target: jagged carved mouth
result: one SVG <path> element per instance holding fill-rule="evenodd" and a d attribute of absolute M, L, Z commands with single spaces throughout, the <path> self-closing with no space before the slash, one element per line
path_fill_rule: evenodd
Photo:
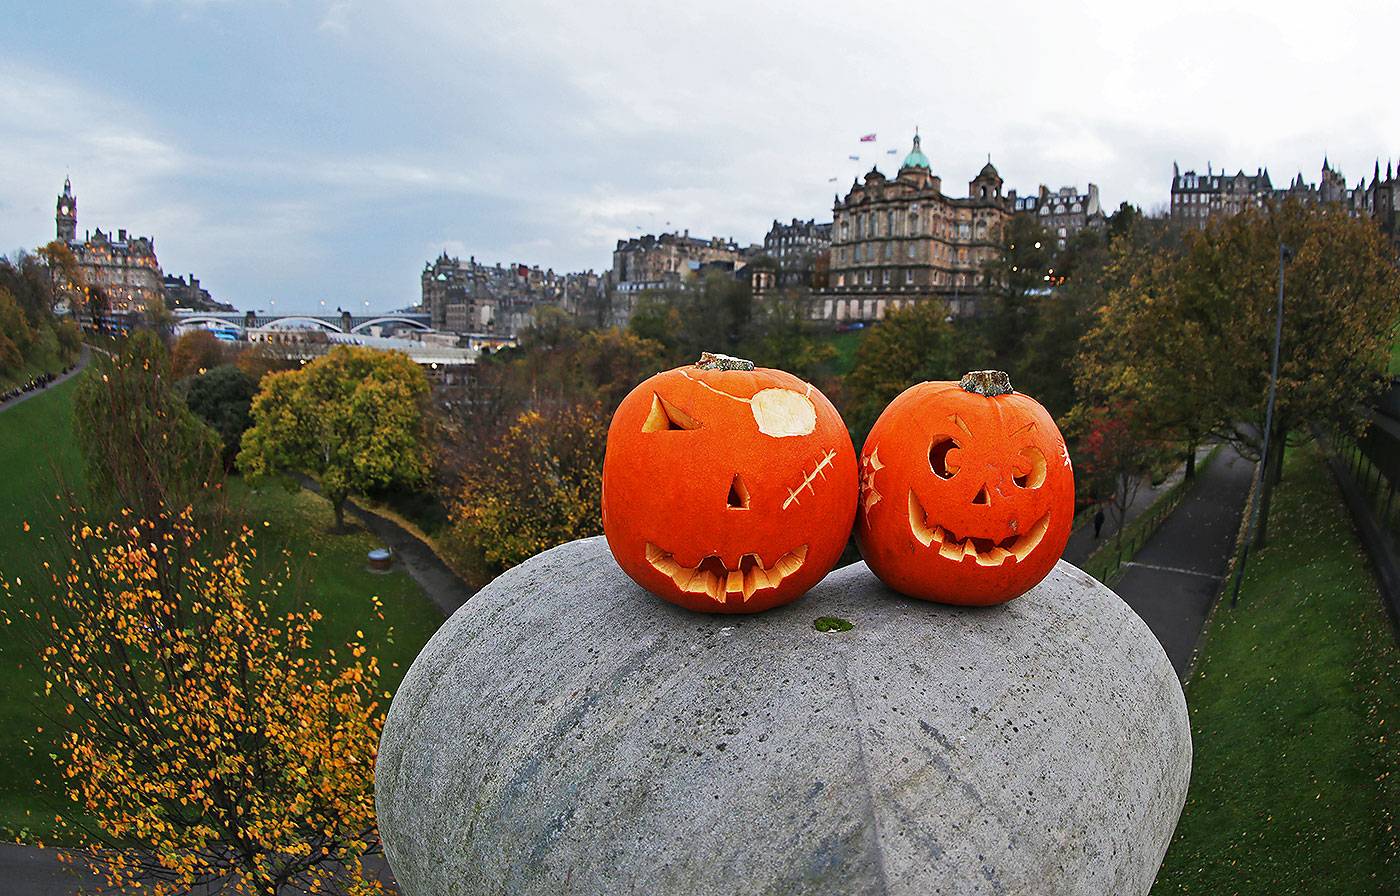
<path fill-rule="evenodd" d="M 776 587 L 786 578 L 802 567 L 808 552 L 808 545 L 803 545 L 780 556 L 771 567 L 763 567 L 759 555 L 752 553 L 746 554 L 741 558 L 737 569 L 729 569 L 719 557 L 712 555 L 704 559 L 695 567 L 682 566 L 672 555 L 651 543 L 647 543 L 645 554 L 647 562 L 655 569 L 670 577 L 679 589 L 685 592 L 708 594 L 712 599 L 725 603 L 747 601 L 759 590 Z"/>
<path fill-rule="evenodd" d="M 937 544 L 940 555 L 951 560 L 960 561 L 966 557 L 974 557 L 977 563 L 984 566 L 999 566 L 1014 556 L 1019 561 L 1024 560 L 1039 544 L 1048 530 L 1049 513 L 1042 515 L 1027 532 L 1014 534 L 1000 540 L 975 537 L 961 537 L 940 525 L 930 525 L 924 508 L 911 490 L 909 494 L 909 521 L 914 535 L 925 547 Z"/>

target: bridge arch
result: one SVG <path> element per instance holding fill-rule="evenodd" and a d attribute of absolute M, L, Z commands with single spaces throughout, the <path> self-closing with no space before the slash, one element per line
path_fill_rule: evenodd
<path fill-rule="evenodd" d="M 364 321 L 352 327 L 350 333 L 362 333 L 370 326 L 375 324 L 389 322 L 406 324 L 423 331 L 428 331 L 432 328 L 422 321 L 407 317 L 393 316 L 384 316 Z"/>
<path fill-rule="evenodd" d="M 293 315 L 269 321 L 262 326 L 283 329 L 291 329 L 287 327 L 282 327 L 278 325 L 296 322 L 304 323 L 333 332 L 340 333 L 344 332 L 340 327 L 326 321 L 314 317 Z"/>
<path fill-rule="evenodd" d="M 178 317 L 175 322 L 181 326 L 193 324 L 216 325 L 222 328 L 241 329 L 241 324 L 227 318 L 210 315 L 194 315 Z"/>

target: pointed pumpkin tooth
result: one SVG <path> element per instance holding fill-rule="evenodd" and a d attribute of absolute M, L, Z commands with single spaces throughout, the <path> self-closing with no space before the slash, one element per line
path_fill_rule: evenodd
<path fill-rule="evenodd" d="M 793 551 L 783 555 L 775 564 L 774 569 L 781 574 L 784 578 L 792 574 L 802 567 L 803 560 L 797 556 L 797 552 Z M 805 558 L 805 546 L 803 552 Z"/>
<path fill-rule="evenodd" d="M 756 578 L 757 568 L 751 567 L 743 573 L 743 588 L 742 590 L 745 602 L 752 596 L 756 589 Z"/>
<path fill-rule="evenodd" d="M 987 565 L 1000 565 L 1013 556 L 1012 552 L 1004 548 L 996 546 L 986 555 L 990 561 Z"/>
<path fill-rule="evenodd" d="M 689 585 L 696 574 L 696 570 L 688 567 L 681 567 L 677 564 L 678 568 L 674 572 L 670 574 L 673 581 L 681 591 L 686 591 L 690 590 Z"/>
<path fill-rule="evenodd" d="M 977 550 L 972 538 L 967 538 L 963 544 L 963 556 L 966 557 L 970 556 L 976 558 L 978 554 Z"/>
<path fill-rule="evenodd" d="M 760 567 L 754 567 L 749 574 L 752 578 L 754 591 L 764 588 L 773 587 L 781 581 L 781 575 L 778 576 L 778 582 L 773 582 L 768 571 Z M 746 586 L 749 580 L 746 577 Z"/>
<path fill-rule="evenodd" d="M 948 532 L 940 525 L 935 527 L 933 531 L 932 542 L 942 545 L 946 541 L 953 540 L 948 538 Z"/>
<path fill-rule="evenodd" d="M 738 571 L 728 572 L 726 584 L 726 591 L 730 593 L 743 593 L 744 580 L 743 573 Z"/>
<path fill-rule="evenodd" d="M 963 545 L 953 541 L 944 541 L 939 548 L 939 554 L 944 557 L 956 561 L 960 561 L 964 555 Z"/>

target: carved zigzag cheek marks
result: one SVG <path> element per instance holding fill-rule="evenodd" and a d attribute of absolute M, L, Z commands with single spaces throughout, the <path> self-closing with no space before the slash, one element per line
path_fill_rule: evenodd
<path fill-rule="evenodd" d="M 861 488 L 864 511 L 868 514 L 873 506 L 881 500 L 882 496 L 875 486 L 875 474 L 886 466 L 878 459 L 878 447 L 862 462 L 862 473 Z"/>
<path fill-rule="evenodd" d="M 837 453 L 835 449 L 829 449 L 821 458 L 810 473 L 805 473 L 803 482 L 795 488 L 788 488 L 789 493 L 781 508 L 785 510 L 794 503 L 800 504 L 799 495 L 805 489 L 814 495 L 816 491 L 814 483 L 819 477 L 824 481 L 826 477 L 825 470 L 834 463 Z"/>

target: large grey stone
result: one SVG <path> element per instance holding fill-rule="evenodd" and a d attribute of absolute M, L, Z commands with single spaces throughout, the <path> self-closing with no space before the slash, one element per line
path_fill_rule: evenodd
<path fill-rule="evenodd" d="M 414 662 L 388 713 L 376 773 L 378 817 L 386 851 L 405 896 L 472 894 L 1131 894 L 1148 892 L 1178 819 L 1188 784 L 1191 748 L 1185 702 L 1173 670 L 1151 632 L 1111 591 L 1063 561 L 1039 587 L 1006 605 L 960 609 L 903 598 L 885 588 L 861 563 L 837 571 L 794 604 L 754 616 L 699 615 L 642 592 L 616 567 L 601 537 L 553 548 L 501 577 L 453 615 Z M 812 623 L 821 616 L 849 620 L 849 631 L 821 632 Z"/>

